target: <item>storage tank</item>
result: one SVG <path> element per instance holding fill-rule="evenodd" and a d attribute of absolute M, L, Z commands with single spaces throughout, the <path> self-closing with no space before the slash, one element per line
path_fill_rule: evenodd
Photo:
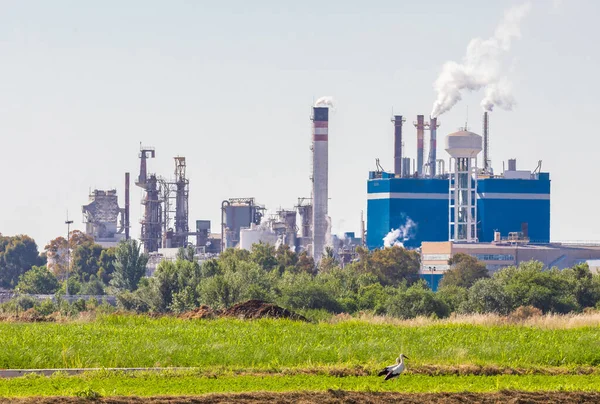
<path fill-rule="evenodd" d="M 269 228 L 261 225 L 259 226 L 252 224 L 250 228 L 244 228 L 240 229 L 240 238 L 239 247 L 246 250 L 251 251 L 253 244 L 257 244 L 259 243 L 275 245 L 277 242 L 277 236 L 275 232 Z"/>
<path fill-rule="evenodd" d="M 449 232 L 451 241 L 466 242 L 477 242 L 477 207 L 476 203 L 477 183 L 477 155 L 482 151 L 482 136 L 466 130 L 462 130 L 446 136 L 446 150 L 451 157 L 450 193 Z"/>

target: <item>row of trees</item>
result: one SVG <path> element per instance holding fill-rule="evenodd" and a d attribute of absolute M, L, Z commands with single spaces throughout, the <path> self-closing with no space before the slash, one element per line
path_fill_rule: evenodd
<path fill-rule="evenodd" d="M 103 249 L 85 237 L 76 237 L 73 242 L 72 276 L 68 279 L 70 294 L 102 294 L 106 291 L 117 296 L 122 308 L 144 312 L 183 312 L 205 304 L 218 308 L 223 308 L 248 299 L 260 299 L 273 302 L 292 309 L 311 309 L 338 312 L 368 311 L 405 318 L 421 315 L 443 317 L 453 313 L 481 313 L 492 312 L 507 314 L 521 306 L 533 306 L 544 312 L 565 313 L 591 307 L 600 308 L 600 276 L 591 274 L 586 264 L 563 270 L 544 270 L 542 263 L 530 262 L 500 270 L 490 277 L 484 265 L 471 256 L 457 253 L 450 261 L 451 268 L 442 279 L 438 292 L 433 292 L 418 275 L 420 265 L 418 253 L 398 247 L 372 251 L 359 248 L 357 261 L 341 267 L 332 254 L 325 254 L 316 273 L 314 262 L 306 253 L 297 254 L 285 246 L 275 247 L 264 244 L 256 244 L 252 251 L 229 249 L 215 259 L 208 260 L 201 265 L 194 260 L 194 249 L 180 249 L 177 260 L 160 262 L 152 278 L 144 277 L 148 257 L 140 252 L 140 245 L 134 240 L 121 243 L 114 249 Z M 7 266 L 31 265 L 31 269 L 21 274 L 16 285 L 22 293 L 64 293 L 65 281 L 41 263 L 44 257 L 38 254 L 33 241 L 24 235 L 8 240 L 3 237 L 0 252 L 0 272 Z M 16 251 L 28 251 L 29 261 L 18 261 Z M 54 251 L 51 245 L 47 250 L 48 258 Z"/>
<path fill-rule="evenodd" d="M 78 231 L 73 231 L 70 236 L 68 244 L 66 239 L 61 237 L 52 240 L 46 247 L 43 253 L 39 255 L 36 243 L 27 236 L 4 237 L 0 235 L 0 287 L 17 290 L 21 293 L 32 294 L 64 294 L 68 290 L 69 294 L 103 295 L 108 291 L 115 293 L 121 290 L 133 290 L 145 272 L 148 257 L 140 252 L 140 245 L 134 240 L 121 243 L 116 248 L 104 248 L 94 242 L 92 238 Z M 67 248 L 70 252 L 70 265 L 68 265 Z M 67 268 L 69 273 L 67 278 Z"/>
<path fill-rule="evenodd" d="M 242 250 L 228 250 L 217 259 L 209 260 L 202 265 L 181 255 L 177 261 L 163 261 L 158 266 L 154 277 L 142 279 L 137 290 L 120 294 L 118 298 L 123 308 L 143 312 L 181 312 L 206 304 L 212 307 L 223 308 L 248 299 L 260 299 L 273 302 L 292 309 L 318 309 L 336 313 L 365 311 L 405 318 L 411 318 L 419 315 L 445 317 L 453 313 L 493 313 L 507 314 L 522 306 L 534 306 L 544 312 L 564 313 L 582 310 L 587 307 L 600 307 L 600 276 L 591 274 L 586 264 L 563 270 L 544 270 L 542 263 L 531 262 L 503 269 L 490 277 L 484 265 L 470 256 L 458 254 L 450 261 L 452 268 L 443 279 L 439 290 L 435 293 L 418 276 L 419 258 L 417 253 L 397 247 L 374 251 L 360 250 L 360 260 L 342 268 L 333 260 L 323 260 L 319 273 L 313 274 L 311 259 L 303 254 L 296 254 L 283 245 L 276 249 L 272 246 L 259 244 L 250 252 Z"/>

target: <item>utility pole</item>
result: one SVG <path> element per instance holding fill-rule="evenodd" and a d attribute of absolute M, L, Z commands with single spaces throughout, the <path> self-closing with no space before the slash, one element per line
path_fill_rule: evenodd
<path fill-rule="evenodd" d="M 66 296 L 69 296 L 68 283 L 69 279 L 70 263 L 70 247 L 69 243 L 70 239 L 70 226 L 73 222 L 73 220 L 69 220 L 68 217 L 68 211 L 67 214 L 67 219 L 64 224 L 67 224 L 67 240 L 66 238 L 67 244 L 67 264 L 66 275 L 67 273 L 66 280 L 65 288 L 66 290 Z"/>

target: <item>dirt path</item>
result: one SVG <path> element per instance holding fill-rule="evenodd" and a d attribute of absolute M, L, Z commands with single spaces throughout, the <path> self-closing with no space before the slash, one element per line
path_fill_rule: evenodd
<path fill-rule="evenodd" d="M 46 404 L 65 403 L 69 404 L 84 402 L 90 403 L 133 404 L 186 403 L 202 404 L 231 403 L 254 404 L 266 402 L 286 404 L 297 403 L 317 403 L 321 404 L 340 403 L 396 403 L 411 404 L 434 403 L 452 404 L 457 403 L 477 403 L 481 404 L 496 403 L 532 404 L 543 403 L 600 403 L 600 392 L 537 392 L 533 393 L 514 391 L 507 391 L 496 393 L 425 393 L 419 394 L 351 392 L 331 390 L 327 392 L 303 392 L 271 393 L 267 392 L 228 394 L 212 394 L 201 396 L 170 396 L 141 398 L 137 397 L 108 397 L 95 400 L 72 397 L 51 397 L 43 398 L 37 397 L 13 399 L 0 399 L 0 403 L 9 403 L 30 404 L 37 403 Z"/>

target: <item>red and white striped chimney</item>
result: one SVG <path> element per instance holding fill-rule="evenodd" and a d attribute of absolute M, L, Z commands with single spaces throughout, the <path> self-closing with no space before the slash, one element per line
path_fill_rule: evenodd
<path fill-rule="evenodd" d="M 312 118 L 313 124 L 313 174 L 312 178 L 313 184 L 312 194 L 313 204 L 313 215 L 312 219 L 313 237 L 312 255 L 316 263 L 319 262 L 321 258 L 328 240 L 326 240 L 328 227 L 328 114 L 329 110 L 328 107 L 313 107 L 313 114 Z"/>

